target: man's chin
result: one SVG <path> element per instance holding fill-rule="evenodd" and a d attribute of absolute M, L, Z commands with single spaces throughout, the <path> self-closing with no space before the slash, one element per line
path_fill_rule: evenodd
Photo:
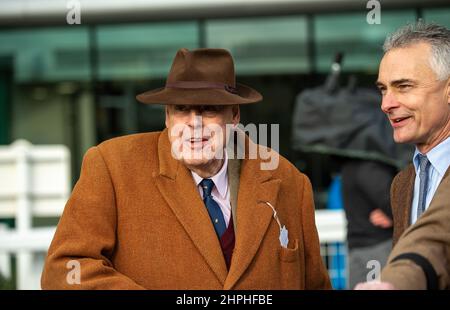
<path fill-rule="evenodd" d="M 400 132 L 400 130 L 396 131 L 398 132 L 394 132 L 393 139 L 396 143 L 403 144 L 409 144 L 414 143 L 414 139 L 409 135 L 404 132 Z"/>
<path fill-rule="evenodd" d="M 181 161 L 184 165 L 191 167 L 200 167 L 205 166 L 211 163 L 217 159 L 211 158 L 213 159 L 205 158 L 182 158 Z"/>
<path fill-rule="evenodd" d="M 414 144 L 414 142 L 410 139 L 406 137 L 401 137 L 403 136 L 398 137 L 394 136 L 394 138 L 393 138 L 395 143 L 402 144 Z"/>

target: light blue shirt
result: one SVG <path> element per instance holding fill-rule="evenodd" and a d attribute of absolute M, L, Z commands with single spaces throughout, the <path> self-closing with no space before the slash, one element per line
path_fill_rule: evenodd
<path fill-rule="evenodd" d="M 429 151 L 426 155 L 430 163 L 428 174 L 428 183 L 425 209 L 427 209 L 445 173 L 450 165 L 450 137 L 449 137 Z M 415 223 L 417 219 L 417 213 L 419 189 L 420 180 L 419 179 L 419 160 L 418 156 L 420 152 L 416 149 L 413 158 L 413 162 L 416 174 L 414 185 L 414 190 L 411 214 L 411 224 Z"/>

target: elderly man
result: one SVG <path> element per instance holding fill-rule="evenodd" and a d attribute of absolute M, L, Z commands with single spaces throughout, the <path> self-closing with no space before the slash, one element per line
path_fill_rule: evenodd
<path fill-rule="evenodd" d="M 257 102 L 263 98 L 257 91 L 235 82 L 234 67 L 231 55 L 223 49 L 180 49 L 176 55 L 164 88 L 150 91 L 136 97 L 145 104 L 166 104 L 166 129 L 161 132 L 139 134 L 112 139 L 90 149 L 85 156 L 80 177 L 66 206 L 48 253 L 42 278 L 42 288 L 47 289 L 324 289 L 330 288 L 329 279 L 320 255 L 318 237 L 315 225 L 312 190 L 310 180 L 280 155 L 277 165 L 265 166 L 260 147 L 245 136 L 244 143 L 237 143 L 232 137 L 244 135 L 236 126 L 240 119 L 239 105 Z M 249 156 L 252 149 L 257 149 L 256 156 Z M 240 149 L 244 158 L 237 157 Z"/>
<path fill-rule="evenodd" d="M 425 258 L 432 253 L 425 252 L 427 248 L 418 243 L 431 239 L 437 242 L 436 238 L 423 238 L 419 235 L 434 234 L 447 230 L 450 222 L 426 221 L 426 225 L 416 223 L 423 213 L 426 214 L 431 202 L 438 204 L 444 204 L 446 209 L 450 211 L 450 203 L 448 199 L 435 197 L 435 193 L 443 187 L 448 187 L 450 183 L 444 181 L 449 178 L 450 152 L 450 30 L 437 25 L 418 22 L 417 24 L 404 27 L 388 37 L 384 45 L 385 54 L 381 62 L 377 84 L 383 96 L 382 107 L 393 127 L 394 140 L 399 143 L 413 143 L 416 147 L 412 163 L 396 176 L 391 187 L 391 200 L 394 219 L 394 246 L 397 242 L 401 249 L 410 237 L 402 243 L 403 234 L 410 225 L 418 225 L 422 229 L 411 228 L 418 242 L 415 253 L 393 257 L 388 265 L 391 275 L 385 277 L 386 281 L 397 282 L 394 277 L 402 277 L 402 273 L 389 265 L 400 259 L 412 261 L 423 273 L 432 274 L 430 260 Z M 359 288 L 395 288 L 391 282 L 367 285 L 360 285 Z M 437 259 L 446 260 L 450 259 L 448 250 L 434 252 L 446 255 Z M 444 248 L 449 241 L 444 239 L 438 242 Z M 442 221 L 447 217 L 440 217 Z"/>

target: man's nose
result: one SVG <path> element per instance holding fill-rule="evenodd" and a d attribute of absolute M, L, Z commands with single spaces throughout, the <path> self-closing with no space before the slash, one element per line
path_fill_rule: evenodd
<path fill-rule="evenodd" d="M 394 109 L 398 107 L 399 107 L 399 103 L 397 99 L 391 92 L 387 92 L 383 97 L 382 100 L 381 109 L 384 113 L 388 114 L 389 113 Z"/>
<path fill-rule="evenodd" d="M 200 111 L 197 109 L 191 109 L 189 114 L 188 125 L 193 128 L 196 128 L 201 127 L 202 123 L 202 117 Z"/>

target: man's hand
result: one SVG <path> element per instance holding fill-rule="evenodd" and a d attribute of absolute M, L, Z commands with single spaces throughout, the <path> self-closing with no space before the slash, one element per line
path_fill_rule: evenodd
<path fill-rule="evenodd" d="M 389 228 L 393 226 L 393 222 L 391 218 L 390 218 L 380 209 L 374 209 L 370 214 L 369 219 L 371 223 L 375 226 L 380 227 L 385 229 Z"/>
<path fill-rule="evenodd" d="M 387 282 L 373 281 L 369 281 L 371 282 L 366 282 L 360 283 L 355 286 L 354 290 L 394 290 L 396 289 L 391 283 Z"/>

